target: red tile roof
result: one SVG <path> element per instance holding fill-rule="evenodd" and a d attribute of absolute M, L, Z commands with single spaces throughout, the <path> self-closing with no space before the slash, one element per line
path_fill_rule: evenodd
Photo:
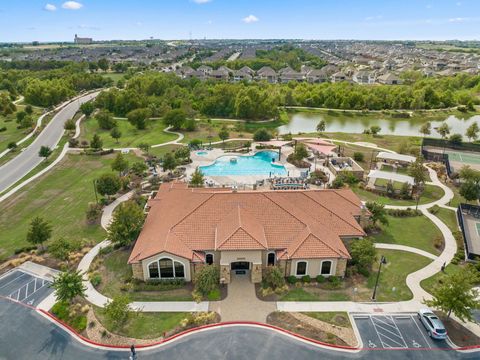
<path fill-rule="evenodd" d="M 155 198 L 149 201 L 150 210 L 143 229 L 132 251 L 129 262 L 137 262 L 162 252 L 167 252 L 194 261 L 201 261 L 203 251 L 214 250 L 276 250 L 281 256 L 291 258 L 348 258 L 349 254 L 340 237 L 349 237 L 364 236 L 364 232 L 354 217 L 361 214 L 361 203 L 357 196 L 349 190 L 266 191 L 254 191 L 236 192 L 226 189 L 188 189 L 184 183 L 162 184 Z"/>

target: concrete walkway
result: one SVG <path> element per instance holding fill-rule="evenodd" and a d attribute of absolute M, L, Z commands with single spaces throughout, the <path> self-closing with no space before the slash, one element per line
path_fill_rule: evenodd
<path fill-rule="evenodd" d="M 210 302 L 209 310 L 217 312 L 221 317 L 221 322 L 238 321 L 252 321 L 266 323 L 266 317 L 272 312 L 276 310 L 276 302 L 270 302 L 262 301 L 255 295 L 255 286 L 250 280 L 250 276 L 248 271 L 246 275 L 241 275 L 231 274 L 231 282 L 228 286 L 228 296 L 224 301 Z"/>
<path fill-rule="evenodd" d="M 436 258 L 438 257 L 426 251 L 416 248 L 408 246 L 396 244 L 382 243 L 375 243 L 375 248 L 380 249 L 396 250 L 409 252 L 414 253 L 434 260 L 438 259 Z"/>

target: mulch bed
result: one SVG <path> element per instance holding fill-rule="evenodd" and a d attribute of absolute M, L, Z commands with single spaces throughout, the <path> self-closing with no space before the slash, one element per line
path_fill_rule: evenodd
<path fill-rule="evenodd" d="M 348 344 L 341 339 L 334 335 L 320 330 L 308 324 L 302 322 L 293 317 L 291 314 L 282 312 L 275 312 L 268 315 L 267 319 L 267 323 L 284 329 L 314 340 L 325 342 L 330 344 L 348 346 Z"/>
<path fill-rule="evenodd" d="M 480 345 L 480 337 L 477 336 L 458 322 L 452 319 L 446 319 L 446 317 L 441 314 L 437 313 L 437 314 L 441 319 L 447 330 L 448 335 L 451 341 L 456 345 L 460 347 L 469 346 Z"/>

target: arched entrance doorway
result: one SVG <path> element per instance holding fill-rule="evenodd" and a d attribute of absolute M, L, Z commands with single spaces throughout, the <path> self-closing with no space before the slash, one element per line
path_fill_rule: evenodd
<path fill-rule="evenodd" d="M 242 261 L 231 262 L 231 271 L 235 274 L 239 275 L 243 275 L 247 274 L 248 270 L 250 270 L 250 262 Z"/>

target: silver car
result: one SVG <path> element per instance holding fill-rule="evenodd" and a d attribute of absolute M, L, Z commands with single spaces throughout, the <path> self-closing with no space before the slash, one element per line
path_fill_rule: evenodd
<path fill-rule="evenodd" d="M 429 336 L 434 339 L 442 340 L 447 338 L 447 331 L 441 320 L 429 309 L 425 308 L 419 310 L 418 315 L 421 321 L 425 327 Z"/>

